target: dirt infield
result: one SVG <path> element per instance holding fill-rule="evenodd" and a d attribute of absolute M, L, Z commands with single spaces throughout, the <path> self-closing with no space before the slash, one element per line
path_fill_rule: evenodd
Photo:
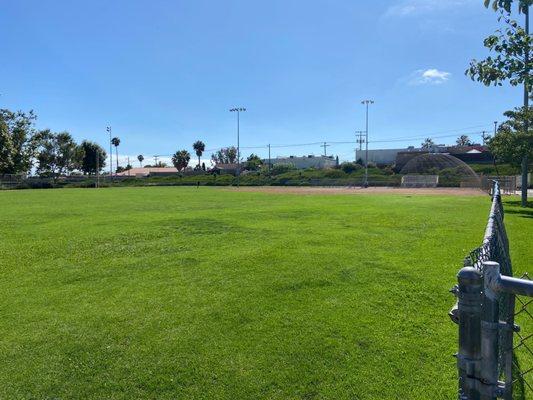
<path fill-rule="evenodd" d="M 323 195 L 352 195 L 381 194 L 404 195 L 429 195 L 452 196 L 482 196 L 487 194 L 479 189 L 465 188 L 408 188 L 376 187 L 365 188 L 355 187 L 296 187 L 264 186 L 256 187 L 248 186 L 241 186 L 240 188 L 234 187 L 227 187 L 222 190 L 234 191 L 257 192 L 279 194 L 291 194 L 312 195 L 316 194 Z"/>

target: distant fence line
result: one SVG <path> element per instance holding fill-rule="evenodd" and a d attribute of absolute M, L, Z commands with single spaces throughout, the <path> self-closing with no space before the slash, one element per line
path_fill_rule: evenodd
<path fill-rule="evenodd" d="M 189 186 L 193 185 L 212 186 L 229 186 L 237 184 L 237 178 L 232 174 L 227 173 L 217 174 L 207 174 L 201 171 L 195 171 L 194 173 L 156 174 L 148 177 L 121 175 L 101 175 L 97 177 L 93 175 L 73 175 L 54 178 L 14 175 L 0 175 L 0 189 L 46 188 L 65 187 L 87 187 L 120 185 L 139 186 Z M 351 187 L 362 186 L 364 182 L 364 175 L 336 177 L 336 170 L 331 170 L 331 177 L 315 177 L 311 176 L 304 171 L 293 171 L 287 174 L 269 175 L 254 173 L 242 174 L 238 180 L 240 185 L 247 186 L 328 186 Z M 490 193 L 491 185 L 490 177 L 472 178 L 461 178 L 456 176 L 384 174 L 380 175 L 368 175 L 369 186 L 408 187 L 452 187 L 479 188 Z M 515 193 L 517 180 L 515 176 L 497 178 L 502 182 L 501 191 L 505 194 Z"/>

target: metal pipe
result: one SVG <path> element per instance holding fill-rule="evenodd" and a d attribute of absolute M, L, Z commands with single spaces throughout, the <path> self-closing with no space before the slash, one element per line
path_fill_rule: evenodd
<path fill-rule="evenodd" d="M 521 168 L 522 172 L 521 186 L 521 207 L 527 207 L 528 189 L 528 156 L 526 152 L 522 158 Z M 529 118 L 528 116 L 529 100 L 530 93 L 527 78 L 524 81 L 524 110 L 525 114 L 524 123 L 524 134 L 527 135 L 529 131 Z M 529 37 L 530 26 L 529 28 L 530 20 L 529 16 L 530 12 L 530 5 L 526 4 L 524 12 L 525 14 L 525 32 Z M 526 48 L 525 53 L 525 59 L 524 64 L 526 68 L 525 75 L 529 77 L 529 48 Z"/>
<path fill-rule="evenodd" d="M 368 177 L 368 147 L 369 131 L 368 133 L 369 125 L 369 105 L 374 103 L 374 101 L 372 100 L 364 100 L 363 99 L 362 104 L 366 105 L 366 126 L 365 133 L 366 131 L 365 150 L 365 171 L 364 186 L 365 188 L 369 186 Z"/>
<path fill-rule="evenodd" d="M 484 400 L 495 400 L 498 389 L 498 384 L 499 372 L 498 368 L 499 344 L 499 294 L 492 286 L 491 282 L 499 276 L 500 267 L 498 263 L 493 263 L 485 262 L 483 265 L 483 292 L 481 314 L 481 360 L 480 377 L 483 383 L 481 397 Z"/>
<path fill-rule="evenodd" d="M 458 354 L 459 392 L 460 398 L 471 400 L 480 400 L 480 394 L 478 389 L 479 363 L 481 349 L 480 345 L 481 333 L 481 304 L 482 278 L 480 273 L 475 267 L 465 267 L 459 271 L 457 278 L 459 290 L 458 295 L 459 325 L 459 350 Z"/>
<path fill-rule="evenodd" d="M 533 297 L 533 281 L 510 277 L 509 276 L 501 275 L 499 283 L 499 291 L 519 295 Z"/>
<path fill-rule="evenodd" d="M 488 261 L 488 262 L 483 263 L 484 271 L 484 278 L 489 288 L 496 292 L 501 292 L 525 296 L 533 297 L 533 281 L 506 276 L 500 274 L 500 267 L 498 263 Z"/>

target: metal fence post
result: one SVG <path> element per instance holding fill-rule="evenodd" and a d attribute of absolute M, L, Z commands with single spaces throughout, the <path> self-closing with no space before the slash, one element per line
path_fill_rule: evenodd
<path fill-rule="evenodd" d="M 481 302 L 482 280 L 481 274 L 476 268 L 470 267 L 465 267 L 458 272 L 458 284 L 459 288 L 458 297 L 459 337 L 458 367 L 459 379 L 459 399 L 464 400 L 480 400 L 479 383 L 479 370 L 481 339 Z"/>
<path fill-rule="evenodd" d="M 482 384 L 481 387 L 482 394 L 481 399 L 488 400 L 495 400 L 497 395 L 502 393 L 498 386 L 499 370 L 498 356 L 499 358 L 499 294 L 496 290 L 496 282 L 498 282 L 500 275 L 500 264 L 488 261 L 483 263 L 483 290 L 482 301 L 481 324 L 481 365 L 480 376 Z"/>

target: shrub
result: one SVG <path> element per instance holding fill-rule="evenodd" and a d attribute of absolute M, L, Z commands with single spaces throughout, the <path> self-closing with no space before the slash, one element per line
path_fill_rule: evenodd
<path fill-rule="evenodd" d="M 358 170 L 362 169 L 362 167 L 360 164 L 353 162 L 345 162 L 340 165 L 341 170 L 345 172 L 347 174 L 349 174 Z"/>
<path fill-rule="evenodd" d="M 325 170 L 324 175 L 325 177 L 330 178 L 341 178 L 346 177 L 346 173 L 342 170 L 332 169 L 328 169 L 330 170 Z"/>

